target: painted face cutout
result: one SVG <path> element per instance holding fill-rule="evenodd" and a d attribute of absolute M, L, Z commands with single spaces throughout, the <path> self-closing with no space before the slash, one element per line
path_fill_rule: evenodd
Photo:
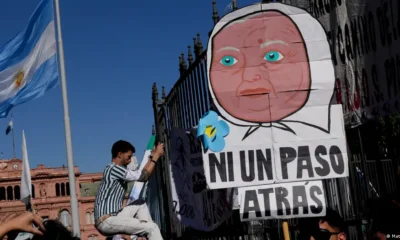
<path fill-rule="evenodd" d="M 291 19 L 276 11 L 269 11 L 243 20 L 239 19 L 223 28 L 212 38 L 212 57 L 210 73 L 210 82 L 215 96 L 220 106 L 233 117 L 244 121 L 258 123 L 266 123 L 278 121 L 294 113 L 303 107 L 307 101 L 310 91 L 311 82 L 309 65 L 306 48 L 301 34 Z"/>

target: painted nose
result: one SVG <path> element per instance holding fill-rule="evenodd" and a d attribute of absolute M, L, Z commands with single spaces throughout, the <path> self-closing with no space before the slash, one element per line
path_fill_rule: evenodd
<path fill-rule="evenodd" d="M 252 82 L 258 81 L 262 79 L 262 77 L 259 70 L 255 67 L 250 67 L 252 68 L 245 68 L 243 74 L 243 81 Z"/>

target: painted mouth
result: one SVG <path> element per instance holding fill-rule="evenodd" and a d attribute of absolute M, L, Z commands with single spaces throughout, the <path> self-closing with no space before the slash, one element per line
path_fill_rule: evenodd
<path fill-rule="evenodd" d="M 272 92 L 270 91 L 272 90 L 265 88 L 257 88 L 253 89 L 247 89 L 240 91 L 240 96 L 255 96 L 266 95 Z"/>

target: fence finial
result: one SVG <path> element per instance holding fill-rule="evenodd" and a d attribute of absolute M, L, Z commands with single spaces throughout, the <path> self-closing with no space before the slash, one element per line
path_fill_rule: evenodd
<path fill-rule="evenodd" d="M 184 72 L 184 70 L 182 62 L 182 57 L 183 56 L 179 55 L 179 71 L 182 76 Z"/>
<path fill-rule="evenodd" d="M 180 64 L 179 69 L 181 77 L 185 72 L 187 70 L 187 66 L 185 58 L 184 53 L 181 53 L 181 56 L 179 56 Z"/>
<path fill-rule="evenodd" d="M 162 86 L 162 99 L 166 99 L 165 86 Z"/>
<path fill-rule="evenodd" d="M 232 0 L 232 10 L 234 11 L 238 9 L 236 0 Z"/>
<path fill-rule="evenodd" d="M 192 52 L 191 47 L 192 46 L 188 45 L 188 58 L 189 66 L 191 66 L 193 62 L 193 56 Z"/>
<path fill-rule="evenodd" d="M 187 69 L 187 65 L 184 53 L 181 53 L 182 67 L 185 71 Z"/>
<path fill-rule="evenodd" d="M 197 54 L 200 56 L 203 50 L 203 46 L 201 40 L 199 32 L 197 35 L 197 45 L 196 43 L 197 47 Z"/>
<path fill-rule="evenodd" d="M 197 50 L 198 46 L 197 45 L 197 40 L 195 36 L 193 39 L 193 48 L 196 59 L 199 57 Z"/>
<path fill-rule="evenodd" d="M 217 24 L 218 20 L 219 22 L 219 15 L 217 10 L 216 1 L 214 1 L 212 2 L 213 8 L 213 13 L 212 17 L 214 24 L 214 25 Z"/>
<path fill-rule="evenodd" d="M 153 101 L 157 101 L 158 99 L 158 92 L 156 82 L 153 83 L 152 92 L 152 97 Z"/>

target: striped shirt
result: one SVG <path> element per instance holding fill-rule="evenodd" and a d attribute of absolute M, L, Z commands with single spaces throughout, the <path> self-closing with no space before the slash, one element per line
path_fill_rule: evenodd
<path fill-rule="evenodd" d="M 135 171 L 122 166 L 117 165 L 113 163 L 108 164 L 103 173 L 103 177 L 96 195 L 95 204 L 94 214 L 96 220 L 104 215 L 113 215 L 118 213 L 122 208 L 124 198 L 127 188 L 127 181 L 135 181 L 139 179 L 141 172 L 137 170 Z"/>

